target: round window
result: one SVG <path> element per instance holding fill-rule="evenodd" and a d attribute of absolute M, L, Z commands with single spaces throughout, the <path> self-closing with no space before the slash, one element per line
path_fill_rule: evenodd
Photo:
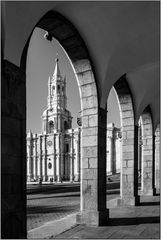
<path fill-rule="evenodd" d="M 47 143 L 48 146 L 51 146 L 52 145 L 52 141 L 50 139 Z"/>

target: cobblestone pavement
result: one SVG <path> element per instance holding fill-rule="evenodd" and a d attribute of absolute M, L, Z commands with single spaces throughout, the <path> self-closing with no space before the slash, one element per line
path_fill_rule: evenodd
<path fill-rule="evenodd" d="M 80 185 L 75 183 L 74 184 L 68 183 L 61 184 L 47 184 L 42 186 L 34 185 L 29 185 L 27 191 L 27 229 L 28 231 L 43 225 L 44 223 L 62 218 L 70 214 L 78 212 L 80 209 Z M 118 197 L 119 191 L 118 187 L 120 183 L 114 182 L 116 183 L 109 183 L 108 187 L 109 189 L 108 191 L 109 195 L 107 196 L 108 200 Z"/>
<path fill-rule="evenodd" d="M 40 192 L 41 190 L 38 186 L 32 187 L 34 186 L 30 186 L 29 189 L 32 189 L 32 193 L 28 194 L 27 195 L 27 229 L 28 231 L 34 228 L 36 228 L 42 225 L 46 222 L 56 220 L 66 216 L 72 213 L 79 211 L 80 207 L 80 198 L 79 185 L 70 186 L 68 185 L 65 185 L 61 186 L 43 186 L 42 188 L 42 192 Z M 33 188 L 35 188 L 37 192 L 33 192 Z"/>

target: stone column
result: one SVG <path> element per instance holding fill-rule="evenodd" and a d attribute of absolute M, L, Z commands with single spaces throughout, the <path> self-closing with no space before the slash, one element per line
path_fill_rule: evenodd
<path fill-rule="evenodd" d="M 61 182 L 61 136 L 59 132 L 58 135 L 58 145 L 57 160 L 57 182 Z"/>
<path fill-rule="evenodd" d="M 81 94 L 82 118 L 81 145 L 81 207 L 80 212 L 77 216 L 77 223 L 82 224 L 93 225 L 98 226 L 106 224 L 109 215 L 106 206 L 106 115 L 107 111 L 98 107 L 98 99 L 96 86 L 93 73 L 90 64 L 88 60 L 80 60 L 74 64 L 75 72 L 77 76 Z"/>
<path fill-rule="evenodd" d="M 137 159 L 136 157 L 136 162 L 134 162 L 134 150 L 135 142 L 134 144 L 135 134 L 134 121 L 130 111 L 126 111 L 126 116 L 129 116 L 129 118 L 123 119 L 123 124 L 122 131 L 123 135 L 121 144 L 122 154 L 122 160 L 121 164 L 120 185 L 121 201 L 118 201 L 119 204 L 124 205 L 135 205 L 137 204 L 139 199 L 136 191 L 138 182 L 137 181 L 137 172 L 138 172 L 137 168 L 135 164 L 137 165 Z"/>
<path fill-rule="evenodd" d="M 32 177 L 32 156 L 31 158 L 32 150 L 31 152 L 32 148 L 31 150 L 32 146 L 31 145 L 32 143 L 30 138 L 28 138 L 27 143 L 28 141 L 27 146 L 27 153 L 28 157 L 27 155 L 28 160 L 27 164 L 28 163 L 27 169 L 28 175 L 27 173 L 28 181 L 31 181 Z"/>
<path fill-rule="evenodd" d="M 78 139 L 78 181 L 80 181 L 80 170 L 81 156 L 81 128 L 79 128 Z"/>
<path fill-rule="evenodd" d="M 40 173 L 39 178 L 42 179 L 42 158 L 43 160 L 42 155 L 42 138 L 43 137 L 39 136 L 39 165 Z"/>
<path fill-rule="evenodd" d="M 43 154 L 42 159 L 42 169 L 43 181 L 47 181 L 47 163 L 46 148 L 46 137 L 44 136 L 43 135 L 42 140 L 43 140 L 42 145 Z"/>
<path fill-rule="evenodd" d="M 74 139 L 73 128 L 72 131 L 71 138 L 71 142 L 70 157 L 70 182 L 73 182 L 74 178 Z"/>
<path fill-rule="evenodd" d="M 35 134 L 34 143 L 33 141 L 34 146 L 33 159 L 33 177 L 36 181 L 37 179 L 37 145 L 36 136 Z"/>
<path fill-rule="evenodd" d="M 108 156 L 107 163 L 108 174 L 112 174 L 112 166 L 113 162 L 112 164 L 113 159 L 112 154 L 113 149 L 112 148 L 112 136 L 108 135 L 108 148 L 109 146 L 108 151 L 109 151 L 108 154 L 109 152 Z"/>
<path fill-rule="evenodd" d="M 55 183 L 56 179 L 56 137 L 54 133 L 53 144 L 54 151 L 53 154 L 54 154 L 53 161 L 53 180 Z"/>
<path fill-rule="evenodd" d="M 108 210 L 106 208 L 106 122 L 106 111 L 100 109 L 98 115 L 96 114 L 97 110 L 92 109 L 95 114 L 83 116 L 83 121 L 85 121 L 83 125 L 81 142 L 82 146 L 81 175 L 81 213 L 77 217 L 78 223 L 84 223 L 84 224 L 100 226 L 106 224 L 109 214 Z"/>
<path fill-rule="evenodd" d="M 61 136 L 60 143 L 61 148 L 60 146 L 61 151 L 60 149 L 61 159 L 60 157 L 61 161 L 60 166 L 61 170 L 60 168 L 61 177 L 61 180 L 65 179 L 64 178 L 64 171 L 65 163 L 64 158 L 65 160 L 64 151 L 64 147 L 65 149 L 64 143 L 65 145 L 64 138 L 64 133 L 61 133 L 60 138 Z"/>
<path fill-rule="evenodd" d="M 120 167 L 122 159 L 121 157 L 122 153 L 121 146 L 122 137 L 120 129 L 118 133 L 117 132 L 117 137 L 115 142 L 116 146 L 116 166 L 115 164 L 116 168 L 114 169 L 116 169 L 116 173 L 120 173 Z"/>
<path fill-rule="evenodd" d="M 38 158 L 37 145 L 37 135 L 36 133 L 35 142 L 35 175 L 37 181 L 38 179 Z"/>
<path fill-rule="evenodd" d="M 137 188 L 138 190 L 138 183 L 137 178 L 138 170 L 137 163 L 138 165 L 138 160 L 136 152 L 137 148 L 135 146 L 138 138 L 137 137 L 137 132 L 134 125 L 134 116 L 133 105 L 130 91 L 128 86 L 126 80 L 125 76 L 124 76 L 118 80 L 114 85 L 116 91 L 118 96 L 118 98 L 120 105 L 121 126 L 122 136 L 122 142 L 121 146 L 122 152 L 122 156 L 120 178 L 120 192 L 121 198 L 118 202 L 119 205 L 136 205 L 139 201 Z"/>
<path fill-rule="evenodd" d="M 32 142 L 30 142 L 29 151 L 29 177 L 30 181 L 29 179 L 30 182 L 33 177 L 33 162 L 32 151 L 33 149 Z"/>
<path fill-rule="evenodd" d="M 142 144 L 143 142 L 142 149 L 143 158 L 142 161 L 143 161 L 142 168 L 142 189 L 143 195 L 153 195 L 153 175 L 152 177 L 153 169 L 153 146 L 152 127 L 152 123 L 150 113 L 145 110 L 142 115 L 141 117 L 142 121 L 141 120 L 142 130 Z"/>
<path fill-rule="evenodd" d="M 37 157 L 33 156 L 33 178 L 35 181 L 36 177 L 36 158 Z"/>
<path fill-rule="evenodd" d="M 29 156 L 27 154 L 27 181 L 30 181 L 29 176 Z"/>
<path fill-rule="evenodd" d="M 1 96 L 1 147 L 1 239 L 27 239 L 26 218 L 26 150 L 26 85 L 25 81 L 26 71 L 19 67 L 6 60 L 1 59 L 1 89 L 2 87 Z"/>
<path fill-rule="evenodd" d="M 75 181 L 79 181 L 80 179 L 80 128 L 78 131 L 78 139 L 76 143 L 76 152 L 77 150 L 76 157 L 76 170 L 75 177 Z"/>
<path fill-rule="evenodd" d="M 142 170 L 141 171 L 142 167 L 142 142 L 143 144 L 142 140 L 142 136 L 141 127 L 139 124 L 138 129 L 138 172 L 141 177 L 141 172 Z"/>
<path fill-rule="evenodd" d="M 157 127 L 157 128 L 155 132 L 155 193 L 160 193 L 160 123 Z"/>

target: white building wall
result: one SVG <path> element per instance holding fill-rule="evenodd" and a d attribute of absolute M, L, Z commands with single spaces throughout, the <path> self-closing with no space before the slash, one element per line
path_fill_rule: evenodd
<path fill-rule="evenodd" d="M 69 180 L 74 181 L 80 181 L 80 145 L 81 139 L 79 139 L 79 129 L 74 129 L 72 134 L 72 129 L 68 129 L 64 134 L 57 133 L 55 132 L 51 134 L 45 135 L 33 135 L 33 138 L 31 140 L 27 139 L 27 180 L 30 181 L 34 179 L 38 181 L 41 176 L 42 171 L 43 181 L 50 181 L 53 177 L 53 181 Z M 120 172 L 121 156 L 121 138 L 118 137 L 117 130 L 119 133 L 119 129 L 110 126 L 114 125 L 110 125 L 107 131 L 107 160 L 106 169 L 107 175 L 109 175 Z M 68 152 L 66 152 L 66 144 L 68 144 Z M 72 146 L 72 135 L 73 137 L 73 149 Z M 112 152 L 114 148 L 116 152 Z M 114 134 L 114 128 L 116 133 Z M 115 144 L 115 149 L 114 147 L 113 144 Z M 55 138 L 55 143 L 53 142 Z M 72 161 L 73 156 L 73 163 Z M 112 171 L 115 170 L 115 172 Z"/>

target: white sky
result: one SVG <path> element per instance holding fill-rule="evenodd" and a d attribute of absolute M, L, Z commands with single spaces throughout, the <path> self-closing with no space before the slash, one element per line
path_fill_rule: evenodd
<path fill-rule="evenodd" d="M 66 76 L 67 84 L 67 108 L 71 111 L 73 118 L 73 128 L 78 127 L 77 123 L 77 117 L 79 116 L 80 106 L 80 100 L 78 87 L 76 79 L 69 61 L 64 51 L 57 41 L 53 38 L 52 42 L 48 41 L 44 38 L 45 31 L 36 27 L 32 36 L 29 47 L 28 51 L 27 62 L 27 99 L 27 132 L 30 128 L 33 133 L 42 133 L 41 116 L 43 112 L 47 107 L 48 81 L 48 77 L 52 75 L 55 67 L 55 63 L 56 53 L 60 54 L 59 55 L 59 64 L 60 70 L 63 76 Z M 118 105 L 115 94 L 114 90 L 111 90 L 109 95 L 107 108 L 108 110 L 108 123 L 113 122 L 119 127 L 120 125 L 120 119 Z"/>

